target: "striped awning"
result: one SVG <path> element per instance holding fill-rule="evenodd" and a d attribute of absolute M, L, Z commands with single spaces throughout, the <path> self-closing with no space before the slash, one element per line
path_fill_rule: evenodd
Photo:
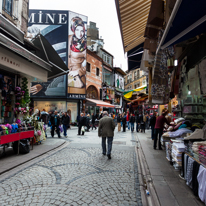
<path fill-rule="evenodd" d="M 111 108 L 115 108 L 115 105 L 110 104 L 101 100 L 92 99 L 86 98 L 86 106 L 91 106 L 102 107 Z"/>
<path fill-rule="evenodd" d="M 115 0 L 118 18 L 121 32 L 124 50 L 124 52 L 130 51 L 132 49 L 144 42 L 145 38 L 144 37 L 145 30 L 147 22 L 148 16 L 150 10 L 151 0 Z"/>

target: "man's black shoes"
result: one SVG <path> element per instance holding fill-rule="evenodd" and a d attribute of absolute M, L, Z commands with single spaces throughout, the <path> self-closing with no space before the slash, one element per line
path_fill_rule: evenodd
<path fill-rule="evenodd" d="M 108 159 L 111 159 L 111 155 L 109 154 L 107 155 Z"/>

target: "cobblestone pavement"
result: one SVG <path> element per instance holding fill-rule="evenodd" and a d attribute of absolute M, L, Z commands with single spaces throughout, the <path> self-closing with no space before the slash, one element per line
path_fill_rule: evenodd
<path fill-rule="evenodd" d="M 112 159 L 108 161 L 107 157 L 102 155 L 100 146 L 89 148 L 91 147 L 73 147 L 71 145 L 23 170 L 7 178 L 0 182 L 0 206 L 15 205 L 59 205 L 57 206 L 66 205 L 96 205 L 94 206 L 102 205 L 142 205 L 139 187 L 135 152 L 134 151 L 134 147 L 124 147 L 128 149 L 114 148 L 112 152 Z"/>

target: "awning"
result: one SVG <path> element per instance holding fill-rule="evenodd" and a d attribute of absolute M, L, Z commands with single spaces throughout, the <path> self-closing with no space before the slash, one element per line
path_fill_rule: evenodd
<path fill-rule="evenodd" d="M 145 89 L 148 87 L 145 85 L 142 86 L 135 89 L 124 92 L 124 97 L 127 98 L 131 98 L 133 94 L 133 92 L 140 91 Z"/>
<path fill-rule="evenodd" d="M 143 43 L 138 46 L 134 48 L 127 52 L 128 64 L 128 69 L 129 71 L 132 70 L 139 68 L 140 68 L 141 62 L 142 57 L 144 49 L 143 50 L 144 45 Z"/>
<path fill-rule="evenodd" d="M 51 78 L 57 77 L 61 75 L 67 74 L 69 72 L 68 68 L 64 62 L 52 46 L 43 35 L 39 34 L 36 38 L 32 40 L 32 43 L 40 49 L 36 52 L 38 56 L 46 61 L 48 61 L 52 66 L 52 72 L 49 72 L 48 75 L 48 79 L 53 79 Z"/>
<path fill-rule="evenodd" d="M 151 3 L 151 0 L 121 0 L 115 0 L 117 12 L 119 23 L 122 39 L 124 50 L 125 52 L 129 51 L 134 48 L 140 44 L 144 42 L 145 38 L 144 39 L 144 34 L 148 17 L 149 12 Z"/>
<path fill-rule="evenodd" d="M 17 40 L 23 44 L 24 44 L 24 32 L 23 32 L 19 29 L 12 23 L 8 20 L 1 14 L 0 15 L 0 30 L 2 30 Z"/>
<path fill-rule="evenodd" d="M 5 36 L 6 35 L 0 34 L 0 45 L 2 45 L 23 57 L 30 61 L 51 72 L 51 65 L 32 53 L 15 42 Z"/>
<path fill-rule="evenodd" d="M 103 107 L 115 108 L 115 105 L 110 104 L 106 102 L 99 100 L 92 99 L 86 98 L 86 106 L 90 106 Z"/>
<path fill-rule="evenodd" d="M 163 49 L 167 47 L 178 43 L 196 36 L 202 33 L 206 32 L 206 1 L 204 0 L 177 0 L 177 1 L 171 15 L 167 25 L 159 46 L 157 51 L 157 53 L 160 48 Z"/>

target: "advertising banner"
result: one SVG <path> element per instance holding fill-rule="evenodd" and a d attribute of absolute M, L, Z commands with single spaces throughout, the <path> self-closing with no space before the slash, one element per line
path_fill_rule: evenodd
<path fill-rule="evenodd" d="M 69 49 L 68 60 L 68 67 L 70 71 L 68 75 L 68 96 L 72 96 L 69 94 L 86 94 L 86 56 L 87 40 L 86 36 L 87 26 L 87 17 L 73 12 L 69 11 L 69 28 L 68 45 Z"/>
<path fill-rule="evenodd" d="M 59 97 L 57 96 L 61 97 L 66 96 L 66 75 L 64 75 L 50 80 L 46 82 L 33 82 L 31 83 L 30 94 L 31 97 L 53 97 L 51 96 Z"/>
<path fill-rule="evenodd" d="M 124 90 L 124 78 L 121 76 L 117 74 L 115 74 L 115 87 L 120 89 Z"/>
<path fill-rule="evenodd" d="M 119 88 L 123 90 L 124 90 L 124 78 L 121 76 L 119 76 Z"/>
<path fill-rule="evenodd" d="M 50 43 L 68 67 L 68 74 L 61 85 L 65 85 L 65 87 L 61 88 L 64 92 L 59 93 L 58 96 L 64 96 L 67 94 L 67 98 L 78 99 L 86 98 L 86 45 L 87 17 L 70 11 L 54 10 L 29 10 L 28 34 L 28 38 L 34 38 L 40 32 Z M 31 91 L 37 91 L 30 93 L 34 96 L 41 96 L 42 97 L 44 93 L 46 98 L 48 96 L 45 92 L 40 95 L 38 95 L 38 90 L 37 88 L 31 88 Z M 41 88 L 40 85 L 44 88 L 49 84 L 47 83 L 38 83 L 38 89 Z M 56 93 L 51 93 L 51 96 L 56 96 Z M 32 87 L 36 85 L 35 82 Z M 52 81 L 55 81 L 55 77 Z M 60 89 L 58 87 L 57 91 Z"/>

